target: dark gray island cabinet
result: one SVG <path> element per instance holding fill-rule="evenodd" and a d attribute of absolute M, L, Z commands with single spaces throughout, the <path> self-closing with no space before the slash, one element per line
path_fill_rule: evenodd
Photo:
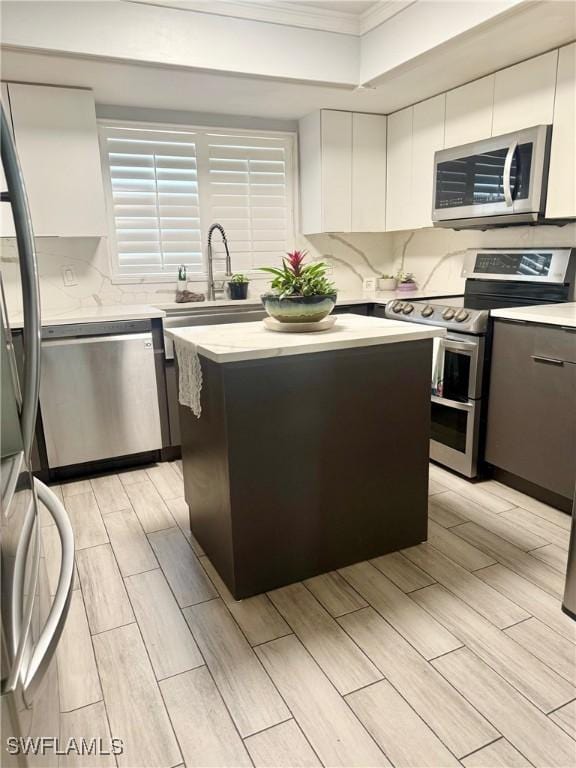
<path fill-rule="evenodd" d="M 444 330 L 381 319 L 351 315 L 340 318 L 332 330 L 311 334 L 270 333 L 259 323 L 174 330 L 172 335 L 183 342 L 191 342 L 199 355 L 203 377 L 200 418 L 180 404 L 184 481 L 192 531 L 236 600 L 415 544 L 427 539 L 428 446 L 430 426 L 430 378 L 433 337 L 443 335 Z"/>

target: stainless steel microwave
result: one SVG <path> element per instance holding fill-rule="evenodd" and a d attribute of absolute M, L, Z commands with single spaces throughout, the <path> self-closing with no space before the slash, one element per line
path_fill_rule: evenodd
<path fill-rule="evenodd" d="M 517 224 L 537 223 L 544 219 L 547 187 L 552 125 L 539 125 L 519 131 L 435 152 L 432 218 L 434 225 L 454 229 L 487 228 Z"/>

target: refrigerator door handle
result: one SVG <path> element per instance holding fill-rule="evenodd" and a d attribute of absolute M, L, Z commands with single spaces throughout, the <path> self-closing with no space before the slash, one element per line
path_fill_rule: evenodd
<path fill-rule="evenodd" d="M 24 448 L 26 459 L 30 458 L 34 437 L 38 405 L 40 378 L 40 359 L 41 329 L 39 288 L 37 264 L 33 231 L 26 191 L 13 137 L 6 114 L 2 105 L 0 120 L 0 152 L 8 189 L 8 196 L 11 203 L 16 235 L 22 284 L 24 321 L 23 336 L 25 354 L 24 361 L 24 379 L 22 387 L 22 404 L 21 417 Z"/>
<path fill-rule="evenodd" d="M 47 508 L 54 521 L 60 538 L 61 548 L 61 568 L 57 588 L 49 615 L 36 643 L 24 676 L 23 685 L 25 698 L 30 702 L 52 660 L 67 617 L 72 592 L 74 560 L 74 533 L 67 512 L 57 496 L 45 485 L 36 478 L 34 481 L 38 498 Z"/>

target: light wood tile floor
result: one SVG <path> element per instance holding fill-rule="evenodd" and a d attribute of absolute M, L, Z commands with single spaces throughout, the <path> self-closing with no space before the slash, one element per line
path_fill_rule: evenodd
<path fill-rule="evenodd" d="M 560 611 L 560 598 L 570 517 L 492 480 L 472 485 L 438 467 L 431 467 L 429 542 L 241 602 L 235 602 L 190 532 L 180 461 L 61 485 L 63 499 L 72 518 L 77 541 L 78 587 L 57 662 L 62 686 L 63 737 L 124 739 L 124 755 L 78 761 L 78 756 L 61 757 L 60 766 L 201 768 L 341 766 L 415 768 L 485 768 L 527 766 L 576 767 L 576 625 Z M 44 544 L 49 569 L 57 574 L 59 548 Z"/>

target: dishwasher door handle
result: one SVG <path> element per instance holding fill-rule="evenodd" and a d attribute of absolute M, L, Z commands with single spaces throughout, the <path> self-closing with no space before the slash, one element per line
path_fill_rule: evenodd
<path fill-rule="evenodd" d="M 59 346 L 72 346 L 85 345 L 101 343 L 117 342 L 142 340 L 149 343 L 144 345 L 151 347 L 153 346 L 152 334 L 150 332 L 132 333 L 116 335 L 58 338 L 50 338 L 42 340 L 42 345 L 50 346 L 51 348 Z"/>

